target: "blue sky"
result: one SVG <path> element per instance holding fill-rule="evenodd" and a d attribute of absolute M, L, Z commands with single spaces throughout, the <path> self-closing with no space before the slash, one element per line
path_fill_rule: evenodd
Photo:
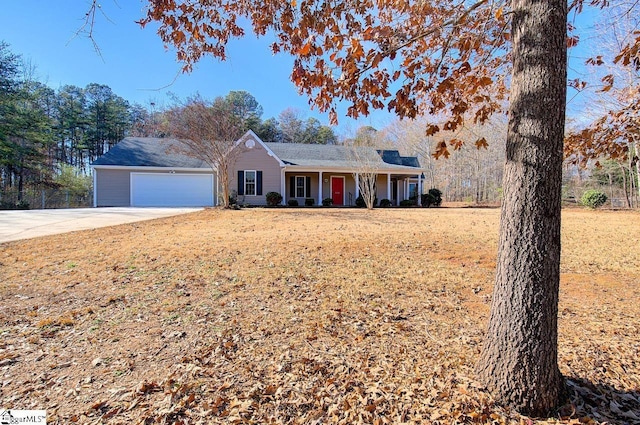
<path fill-rule="evenodd" d="M 246 90 L 254 96 L 264 109 L 263 119 L 274 117 L 288 107 L 296 108 L 306 117 L 313 116 L 328 124 L 328 116 L 310 108 L 306 96 L 299 95 L 289 77 L 293 60 L 285 54 L 272 55 L 268 47 L 271 41 L 267 38 L 258 39 L 252 34 L 230 44 L 227 61 L 223 62 L 210 58 L 203 59 L 191 74 L 182 74 L 173 51 L 166 50 L 151 24 L 143 30 L 134 22 L 144 16 L 144 0 L 105 0 L 101 3 L 104 15 L 98 15 L 94 31 L 94 37 L 101 51 L 101 56 L 96 53 L 92 44 L 84 35 L 73 37 L 84 21 L 84 16 L 89 4 L 88 0 L 60 1 L 50 0 L 3 1 L 0 17 L 0 39 L 10 44 L 10 49 L 35 65 L 38 79 L 55 89 L 67 84 L 83 87 L 90 83 L 106 84 L 118 95 L 132 102 L 148 106 L 151 100 L 160 106 L 170 104 L 167 93 L 171 92 L 182 98 L 198 92 L 207 98 L 225 95 L 232 90 Z M 377 110 L 370 116 L 355 122 L 341 115 L 339 134 L 353 132 L 359 125 L 371 125 L 380 129 L 393 120 L 393 115 Z M 570 71 L 580 70 L 579 61 L 570 67 Z M 576 57 L 587 56 L 575 50 L 571 55 Z"/>
<path fill-rule="evenodd" d="M 198 92 L 207 99 L 225 95 L 232 90 L 244 90 L 250 92 L 264 108 L 263 119 L 274 117 L 289 106 L 300 110 L 303 117 L 315 117 L 328 125 L 328 116 L 310 108 L 306 96 L 299 95 L 296 88 L 289 78 L 293 62 L 292 58 L 284 54 L 272 55 L 268 47 L 270 43 L 268 38 L 258 39 L 252 34 L 230 44 L 226 62 L 210 58 L 203 59 L 190 74 L 182 74 L 173 50 L 166 50 L 152 24 L 143 29 L 134 22 L 144 16 L 144 0 L 104 0 L 101 5 L 105 16 L 97 16 L 94 35 L 102 56 L 97 55 L 92 44 L 84 35 L 73 37 L 83 23 L 88 1 L 21 0 L 3 2 L 0 17 L 0 39 L 8 43 L 12 52 L 19 54 L 36 66 L 37 78 L 55 89 L 67 84 L 83 87 L 90 83 L 106 84 L 118 95 L 131 102 L 148 106 L 151 100 L 159 106 L 169 104 L 168 92 L 183 98 Z M 343 133 L 353 131 L 360 125 L 372 125 L 381 129 L 394 118 L 390 114 L 379 113 L 356 122 L 341 117 L 340 126 Z"/>

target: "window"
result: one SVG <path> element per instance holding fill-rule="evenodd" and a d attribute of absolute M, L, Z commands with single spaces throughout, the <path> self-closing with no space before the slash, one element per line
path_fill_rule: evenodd
<path fill-rule="evenodd" d="M 416 183 L 409 183 L 408 190 L 409 188 L 409 196 L 410 198 L 417 197 L 418 195 L 418 184 Z"/>
<path fill-rule="evenodd" d="M 252 170 L 245 170 L 244 175 L 245 179 L 244 184 L 244 194 L 248 196 L 256 196 L 256 171 Z"/>
<path fill-rule="evenodd" d="M 305 197 L 306 191 L 306 178 L 303 176 L 296 176 L 295 181 L 295 191 L 296 197 Z"/>
<path fill-rule="evenodd" d="M 248 195 L 249 196 L 262 196 L 262 179 L 263 171 L 247 170 L 238 170 L 237 175 L 237 194 L 240 196 Z"/>
<path fill-rule="evenodd" d="M 289 198 L 311 198 L 311 176 L 289 176 Z"/>

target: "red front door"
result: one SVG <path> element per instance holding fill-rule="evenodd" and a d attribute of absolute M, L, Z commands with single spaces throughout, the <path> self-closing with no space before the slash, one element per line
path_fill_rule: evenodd
<path fill-rule="evenodd" d="M 344 180 L 345 179 L 341 178 L 331 177 L 331 189 L 333 205 L 343 205 L 344 201 Z"/>

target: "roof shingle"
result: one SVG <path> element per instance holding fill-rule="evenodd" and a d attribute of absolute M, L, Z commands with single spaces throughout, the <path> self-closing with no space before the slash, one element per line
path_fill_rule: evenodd
<path fill-rule="evenodd" d="M 96 160 L 92 165 L 132 166 L 149 167 L 188 168 L 198 168 L 209 169 L 212 168 L 200 159 L 184 154 L 187 149 L 181 142 L 175 139 L 160 138 L 132 137 L 127 137 L 110 149 L 107 153 Z"/>
<path fill-rule="evenodd" d="M 312 167 L 320 167 L 353 168 L 354 162 L 350 153 L 351 148 L 340 145 L 321 145 L 311 144 L 277 143 L 270 142 L 265 144 L 271 151 L 287 165 L 292 165 Z M 398 151 L 377 151 L 372 148 L 360 147 L 361 154 L 376 167 L 389 169 L 405 167 L 410 167 L 419 168 L 420 166 L 416 157 L 400 157 Z"/>

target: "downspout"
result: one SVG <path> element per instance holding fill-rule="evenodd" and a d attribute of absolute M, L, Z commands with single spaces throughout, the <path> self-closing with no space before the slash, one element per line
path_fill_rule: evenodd
<path fill-rule="evenodd" d="M 96 208 L 97 206 L 97 173 L 95 168 L 92 169 L 93 173 L 92 177 L 93 179 L 93 207 Z"/>
<path fill-rule="evenodd" d="M 219 202 L 218 196 L 219 190 L 219 182 L 217 170 L 213 173 L 214 184 L 213 185 L 213 197 L 214 195 L 213 201 L 214 207 L 217 207 Z"/>
<path fill-rule="evenodd" d="M 281 167 L 281 189 L 282 201 L 282 205 L 287 205 L 286 192 L 286 185 L 285 170 L 285 166 Z"/>
<path fill-rule="evenodd" d="M 417 200 L 417 204 L 418 206 L 422 206 L 421 200 L 422 196 L 422 174 L 418 175 L 418 187 Z"/>

